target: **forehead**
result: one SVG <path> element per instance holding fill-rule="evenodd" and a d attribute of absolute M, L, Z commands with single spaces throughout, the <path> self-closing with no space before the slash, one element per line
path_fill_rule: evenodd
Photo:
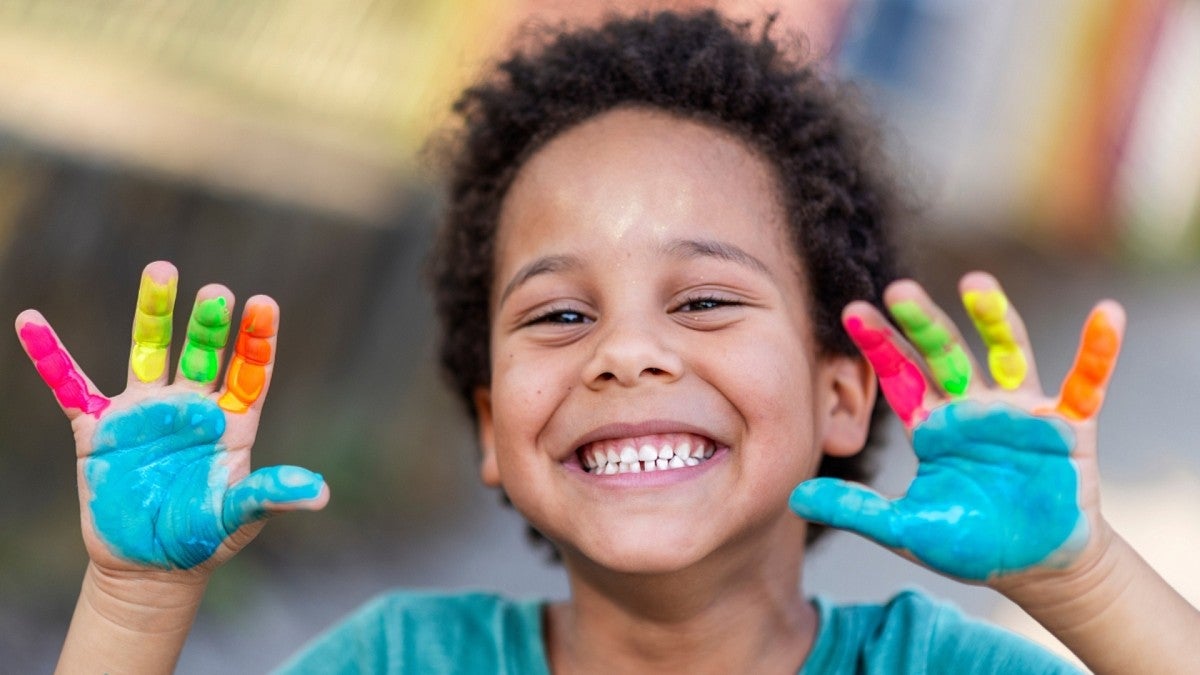
<path fill-rule="evenodd" d="M 659 110 L 639 108 L 619 108 L 596 116 L 559 134 L 534 153 L 519 171 L 501 207 L 496 251 L 501 262 L 514 248 L 526 248 L 532 243 L 564 247 L 584 235 L 618 240 L 639 235 L 700 236 L 725 240 L 765 240 L 794 267 L 797 263 L 786 238 L 786 220 L 774 167 L 754 147 L 728 131 Z"/>

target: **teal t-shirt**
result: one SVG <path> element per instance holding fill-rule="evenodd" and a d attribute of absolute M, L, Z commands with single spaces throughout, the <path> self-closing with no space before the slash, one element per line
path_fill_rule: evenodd
<path fill-rule="evenodd" d="M 444 673 L 548 675 L 542 624 L 543 601 L 514 600 L 486 592 L 439 593 L 403 591 L 374 599 L 312 642 L 277 672 L 287 674 Z M 1076 674 L 1080 671 L 1012 633 L 967 617 L 916 592 L 903 592 L 884 604 L 836 605 L 819 598 L 814 601 L 819 613 L 819 626 L 812 652 L 799 671 L 802 675 L 849 674 L 899 675 L 909 673 L 998 673 Z"/>

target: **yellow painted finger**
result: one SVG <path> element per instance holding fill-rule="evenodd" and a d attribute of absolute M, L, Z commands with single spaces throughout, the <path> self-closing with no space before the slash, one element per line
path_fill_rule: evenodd
<path fill-rule="evenodd" d="M 165 373 L 172 332 L 173 309 L 176 295 L 177 277 L 172 267 L 167 274 L 152 264 L 144 272 L 141 279 L 132 333 L 133 342 L 130 355 L 130 368 L 137 379 L 143 382 L 152 382 L 161 378 Z"/>
<path fill-rule="evenodd" d="M 968 291 L 963 294 L 963 304 L 988 350 L 988 366 L 994 380 L 1004 389 L 1015 390 L 1024 383 L 1029 369 L 1026 355 L 1015 335 L 1013 327 L 1009 319 L 1009 302 L 1001 290 Z"/>
<path fill-rule="evenodd" d="M 1080 347 L 1073 366 L 1064 380 L 1057 409 L 1063 416 L 1073 420 L 1085 420 L 1095 415 L 1099 410 L 1120 349 L 1121 330 L 1109 317 L 1103 308 L 1098 308 L 1091 313 L 1084 327 Z"/>
<path fill-rule="evenodd" d="M 274 305 L 268 304 L 255 304 L 246 308 L 234 347 L 234 352 L 226 377 L 226 392 L 219 398 L 218 405 L 227 411 L 239 413 L 247 411 L 260 397 L 266 385 L 268 367 L 271 363 L 273 354 L 272 339 L 276 333 Z"/>

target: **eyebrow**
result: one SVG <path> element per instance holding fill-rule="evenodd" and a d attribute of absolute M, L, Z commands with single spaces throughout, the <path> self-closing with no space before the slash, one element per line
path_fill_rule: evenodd
<path fill-rule="evenodd" d="M 502 305 L 505 299 L 519 286 L 534 277 L 542 274 L 565 271 L 583 266 L 582 258 L 572 255 L 552 255 L 538 258 L 520 268 L 505 286 L 499 298 L 497 305 Z"/>
<path fill-rule="evenodd" d="M 766 275 L 771 276 L 769 269 L 761 260 L 742 249 L 730 243 L 714 240 L 678 239 L 666 243 L 663 248 L 663 252 L 674 257 L 688 259 L 710 257 L 742 265 L 753 269 Z"/>
<path fill-rule="evenodd" d="M 685 259 L 704 258 L 714 258 L 742 265 L 768 276 L 772 276 L 766 265 L 756 257 L 737 246 L 730 243 L 713 240 L 677 239 L 665 243 L 661 249 L 663 253 L 672 257 Z M 554 273 L 576 269 L 584 265 L 583 259 L 576 255 L 563 254 L 540 257 L 521 267 L 504 287 L 496 305 L 502 305 L 507 297 L 518 287 L 532 278 L 543 274 Z"/>

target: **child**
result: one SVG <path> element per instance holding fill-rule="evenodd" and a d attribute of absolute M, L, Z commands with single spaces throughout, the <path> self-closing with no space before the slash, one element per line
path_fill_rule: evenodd
<path fill-rule="evenodd" d="M 841 607 L 807 597 L 799 579 L 811 527 L 802 519 L 854 530 L 952 577 L 993 587 L 1029 611 L 1097 672 L 1184 672 L 1196 663 L 1200 618 L 1108 527 L 1099 510 L 1095 421 L 1123 331 L 1124 315 L 1115 302 L 1100 303 L 1087 322 L 1079 356 L 1057 399 L 1043 395 L 1021 321 L 991 277 L 975 272 L 962 280 L 963 299 L 987 346 L 992 387 L 949 320 L 914 282 L 896 281 L 886 223 L 887 194 L 827 84 L 761 39 L 711 13 L 682 16 L 667 13 L 564 34 L 534 54 L 516 56 L 458 103 L 467 124 L 452 167 L 449 213 L 433 262 L 445 364 L 479 431 L 482 481 L 499 489 L 558 553 L 570 579 L 571 598 L 561 603 L 518 602 L 486 594 L 392 593 L 363 608 L 309 646 L 283 669 L 289 672 L 1073 672 L 1071 668 L 1019 639 L 908 592 L 881 606 Z M 272 368 L 279 312 L 268 297 L 247 300 L 223 387 L 216 376 L 231 324 L 232 293 L 214 284 L 199 290 L 174 383 L 165 372 L 177 272 L 166 262 L 147 266 L 137 304 L 128 390 L 108 399 L 87 380 L 40 315 L 30 310 L 17 317 L 17 333 L 76 430 L 84 540 L 91 560 L 60 664 L 62 671 L 165 672 L 175 663 L 210 574 L 251 540 L 271 513 L 323 508 L 330 494 L 320 476 L 292 466 L 249 471 L 249 454 Z M 858 461 L 872 428 L 876 374 L 882 392 L 909 432 L 922 466 L 905 497 L 892 501 L 840 479 L 864 476 Z M 886 307 L 908 339 L 901 338 L 876 307 Z"/>

